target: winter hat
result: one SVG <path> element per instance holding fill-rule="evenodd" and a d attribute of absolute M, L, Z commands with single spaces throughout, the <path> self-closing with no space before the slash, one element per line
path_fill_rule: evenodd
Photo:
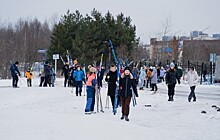
<path fill-rule="evenodd" d="M 131 71 L 129 67 L 127 65 L 124 69 L 124 71 L 127 70 Z"/>
<path fill-rule="evenodd" d="M 96 72 L 96 68 L 92 67 L 88 70 L 90 70 L 90 72 L 95 73 Z"/>
<path fill-rule="evenodd" d="M 172 61 L 170 64 L 170 67 L 175 67 L 175 65 Z"/>
<path fill-rule="evenodd" d="M 16 60 L 15 64 L 19 64 L 18 60 L 17 62 Z"/>

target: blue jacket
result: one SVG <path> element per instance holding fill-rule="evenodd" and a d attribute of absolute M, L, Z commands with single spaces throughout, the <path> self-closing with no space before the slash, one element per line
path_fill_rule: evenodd
<path fill-rule="evenodd" d="M 73 75 L 73 78 L 75 78 L 75 81 L 83 81 L 83 80 L 85 76 L 83 71 L 81 69 L 80 71 L 76 70 Z"/>
<path fill-rule="evenodd" d="M 20 77 L 20 73 L 17 66 L 14 64 L 12 64 L 10 68 L 11 74 L 13 78 L 17 73 Z"/>

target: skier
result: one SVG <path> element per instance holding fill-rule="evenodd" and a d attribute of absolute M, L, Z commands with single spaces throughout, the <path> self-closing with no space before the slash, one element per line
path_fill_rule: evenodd
<path fill-rule="evenodd" d="M 155 93 L 158 89 L 157 85 L 158 79 L 157 69 L 154 67 L 153 66 L 153 70 L 151 76 L 151 89 L 152 87 L 151 91 L 155 91 Z"/>
<path fill-rule="evenodd" d="M 111 65 L 110 70 L 107 74 L 105 80 L 108 84 L 108 96 L 110 96 L 112 104 L 113 109 L 114 108 L 115 94 L 116 87 L 117 77 L 117 71 L 115 65 Z"/>
<path fill-rule="evenodd" d="M 19 79 L 18 80 L 18 76 L 20 76 L 20 71 L 18 69 L 19 62 L 17 60 L 15 63 L 11 65 L 10 69 L 12 78 L 12 86 L 13 88 L 17 88 L 17 84 Z"/>
<path fill-rule="evenodd" d="M 129 121 L 128 115 L 129 117 L 130 106 L 129 108 L 131 99 L 133 92 L 132 94 L 132 89 L 130 88 L 133 88 L 134 93 L 137 98 L 138 96 L 138 94 L 135 80 L 132 75 L 130 70 L 129 67 L 125 67 L 124 71 L 125 72 L 121 75 L 119 84 L 120 90 L 120 94 L 119 94 L 121 101 L 122 109 L 122 113 L 121 120 L 126 119 L 124 120 Z"/>
<path fill-rule="evenodd" d="M 77 69 L 74 73 L 73 76 L 74 80 L 75 78 L 76 90 L 76 96 L 78 96 L 78 93 L 81 97 L 82 89 L 82 82 L 85 76 L 83 71 L 82 71 L 80 66 L 78 64 Z"/>
<path fill-rule="evenodd" d="M 169 98 L 168 101 L 174 101 L 173 96 L 174 98 L 175 90 L 176 80 L 179 80 L 178 76 L 177 71 L 174 67 L 175 67 L 175 64 L 172 62 L 171 61 L 170 68 L 167 70 L 165 80 L 168 87 L 168 94 Z"/>
<path fill-rule="evenodd" d="M 143 90 L 144 85 L 144 81 L 146 78 L 146 73 L 144 68 L 142 66 L 140 72 L 140 77 L 139 75 L 140 79 L 141 83 L 140 81 L 140 86 L 139 90 Z"/>
<path fill-rule="evenodd" d="M 29 68 L 25 74 L 26 79 L 27 77 L 27 87 L 31 87 L 32 85 L 32 75 L 33 75 L 31 71 L 30 70 Z"/>
<path fill-rule="evenodd" d="M 194 69 L 194 67 L 191 67 L 189 72 L 187 74 L 186 82 L 187 80 L 190 87 L 191 91 L 188 97 L 188 101 L 191 102 L 192 97 L 194 102 L 196 101 L 195 90 L 196 86 L 198 82 L 198 80 L 199 78 L 197 73 Z"/>
<path fill-rule="evenodd" d="M 90 71 L 87 75 L 87 86 L 86 90 L 87 94 L 87 101 L 85 109 L 85 114 L 90 114 L 94 112 L 95 96 L 95 92 L 96 88 L 95 90 L 96 82 L 96 69 L 94 67 L 90 67 Z"/>
<path fill-rule="evenodd" d="M 69 75 L 69 65 L 68 61 L 66 61 L 64 67 L 63 65 L 62 74 L 64 77 L 64 87 L 66 87 L 67 81 L 68 83 Z M 69 85 L 68 84 L 68 86 L 69 86 Z"/>

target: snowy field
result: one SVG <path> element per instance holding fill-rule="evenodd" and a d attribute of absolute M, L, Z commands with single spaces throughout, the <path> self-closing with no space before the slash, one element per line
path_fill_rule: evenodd
<path fill-rule="evenodd" d="M 128 122 L 120 120 L 121 112 L 120 114 L 121 108 L 118 108 L 118 113 L 114 116 L 112 113 L 112 109 L 104 109 L 105 113 L 98 113 L 90 115 L 85 115 L 84 112 L 86 96 L 76 97 L 74 93 L 71 93 L 71 88 L 66 88 L 62 87 L 63 79 L 58 79 L 55 88 L 38 88 L 39 80 L 34 78 L 34 86 L 30 88 L 26 87 L 25 81 L 21 79 L 20 88 L 11 88 L 11 80 L 0 80 L 0 140 L 89 140 L 87 139 L 94 140 L 220 140 L 220 112 L 217 112 L 215 108 L 212 108 L 212 105 L 220 106 L 220 86 L 208 85 L 197 86 L 196 90 L 197 102 L 188 102 L 187 97 L 189 92 L 189 88 L 187 84 L 176 85 L 176 95 L 174 98 L 175 102 L 167 102 L 167 88 L 165 84 L 158 84 L 159 89 L 157 94 L 151 95 L 150 89 L 144 89 L 144 91 L 139 91 L 139 97 L 137 100 L 138 105 L 134 108 L 131 101 L 130 121 Z M 102 97 L 103 105 L 105 108 L 106 96 L 106 84 L 102 90 Z M 202 114 L 201 111 L 206 111 L 206 114 Z M 151 105 L 151 107 L 147 107 L 144 105 Z"/>

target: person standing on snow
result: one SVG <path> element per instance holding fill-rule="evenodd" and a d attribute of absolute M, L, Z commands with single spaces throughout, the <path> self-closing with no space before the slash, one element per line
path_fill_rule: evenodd
<path fill-rule="evenodd" d="M 160 81 L 163 82 L 164 82 L 164 78 L 166 71 L 163 67 L 161 67 L 160 72 Z"/>
<path fill-rule="evenodd" d="M 17 60 L 15 63 L 11 65 L 10 69 L 12 78 L 12 87 L 15 88 L 17 87 L 18 79 L 19 81 L 18 76 L 20 76 L 20 71 L 18 69 L 19 62 Z"/>
<path fill-rule="evenodd" d="M 188 71 L 186 80 L 188 83 L 190 87 L 191 92 L 190 93 L 188 97 L 188 101 L 191 102 L 192 97 L 194 102 L 196 101 L 195 90 L 197 84 L 199 79 L 197 72 L 194 70 L 194 67 L 191 67 L 189 73 Z"/>
<path fill-rule="evenodd" d="M 166 73 L 166 75 L 165 80 L 168 87 L 168 94 L 169 98 L 168 101 L 174 101 L 173 97 L 174 97 L 175 92 L 175 88 L 176 82 L 179 78 L 178 77 L 177 70 L 173 67 L 175 67 L 175 64 L 172 62 L 170 65 L 170 67 Z"/>
<path fill-rule="evenodd" d="M 157 69 L 154 67 L 153 66 L 153 70 L 151 76 L 151 87 L 152 87 L 151 91 L 155 91 L 155 93 L 158 89 L 157 85 L 158 79 Z"/>
<path fill-rule="evenodd" d="M 152 66 L 147 70 L 146 76 L 147 84 L 146 82 L 146 87 L 147 89 L 150 85 L 151 88 L 151 77 L 152 73 L 153 69 L 152 71 Z"/>
<path fill-rule="evenodd" d="M 129 117 L 128 119 L 130 108 L 130 104 L 132 96 L 132 89 L 130 88 L 133 88 L 134 93 L 137 98 L 138 96 L 138 94 L 135 80 L 132 75 L 130 70 L 129 67 L 125 67 L 124 71 L 125 72 L 121 75 L 119 84 L 120 90 L 120 94 L 119 94 L 121 102 L 122 108 L 122 115 L 121 119 L 123 120 L 124 119 L 127 121 L 129 121 Z"/>
<path fill-rule="evenodd" d="M 144 85 L 144 81 L 146 78 L 146 73 L 144 68 L 142 67 L 141 66 L 140 74 L 139 78 L 140 76 L 140 86 L 139 90 L 143 90 Z"/>
<path fill-rule="evenodd" d="M 105 80 L 108 84 L 108 91 L 107 95 L 110 96 L 111 102 L 112 102 L 112 106 L 114 109 L 115 94 L 116 87 L 117 77 L 118 72 L 117 71 L 115 65 L 111 65 L 110 70 L 107 74 Z"/>
<path fill-rule="evenodd" d="M 73 76 L 74 79 L 75 77 L 76 91 L 76 96 L 78 96 L 78 93 L 81 97 L 82 89 L 82 82 L 85 76 L 83 71 L 81 69 L 79 65 L 78 64 L 77 69 L 74 73 Z"/>
<path fill-rule="evenodd" d="M 64 77 L 64 87 L 67 87 L 65 86 L 69 83 L 67 83 L 69 78 L 69 72 L 70 74 L 69 68 L 69 64 L 67 60 L 65 64 L 66 65 L 64 65 L 62 70 L 62 74 Z M 69 86 L 69 85 L 68 84 L 68 86 Z"/>
<path fill-rule="evenodd" d="M 33 75 L 31 71 L 30 70 L 29 68 L 25 74 L 26 79 L 27 77 L 27 86 L 30 87 L 32 86 L 32 75 Z"/>
<path fill-rule="evenodd" d="M 92 66 L 89 70 L 91 71 L 88 73 L 87 74 L 87 86 L 86 90 L 87 94 L 87 101 L 85 109 L 85 114 L 92 114 L 90 113 L 94 112 L 95 98 L 95 93 L 96 89 L 95 89 L 97 81 L 96 78 L 96 69 L 93 67 Z"/>

